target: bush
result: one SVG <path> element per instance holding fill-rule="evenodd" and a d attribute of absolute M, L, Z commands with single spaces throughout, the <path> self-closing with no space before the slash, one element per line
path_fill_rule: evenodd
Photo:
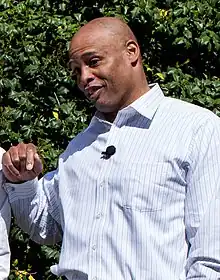
<path fill-rule="evenodd" d="M 66 65 L 68 60 L 68 45 L 72 36 L 82 24 L 96 17 L 105 15 L 110 16 L 119 16 L 126 20 L 136 35 L 142 50 L 144 66 L 149 82 L 159 82 L 166 95 L 186 100 L 210 109 L 220 115 L 220 83 L 217 71 L 220 67 L 219 53 L 220 47 L 219 31 L 220 27 L 218 0 L 195 1 L 149 0 L 112 0 L 108 1 L 80 0 L 71 1 L 41 0 L 0 0 L 0 109 L 1 114 L 0 127 L 1 146 L 6 149 L 19 141 L 32 142 L 37 145 L 44 159 L 44 173 L 55 168 L 58 156 L 65 148 L 68 142 L 72 138 L 87 125 L 93 111 L 91 105 L 84 100 L 71 79 Z M 56 279 L 49 273 L 49 266 L 58 259 L 60 245 L 51 247 L 38 245 L 34 243 L 13 224 L 10 237 L 12 253 L 12 271 L 10 279 L 16 279 L 16 271 L 38 272 L 32 275 L 35 279 Z"/>

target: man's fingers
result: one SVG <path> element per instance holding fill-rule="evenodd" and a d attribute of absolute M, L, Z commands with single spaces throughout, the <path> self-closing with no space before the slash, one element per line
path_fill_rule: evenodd
<path fill-rule="evenodd" d="M 12 146 L 7 153 L 9 153 L 6 155 L 10 157 L 10 164 L 12 163 L 18 171 L 19 169 L 20 171 L 20 162 L 19 155 L 18 151 L 17 146 Z M 9 160 L 7 160 L 7 163 L 9 163 Z"/>
<path fill-rule="evenodd" d="M 36 152 L 34 155 L 34 172 L 35 172 L 37 176 L 41 173 L 43 169 L 43 165 L 41 160 L 38 154 Z"/>
<path fill-rule="evenodd" d="M 16 183 L 22 181 L 19 179 L 20 178 L 14 175 L 9 171 L 5 168 L 3 168 L 3 171 L 4 175 L 7 179 L 9 181 L 13 183 Z"/>
<path fill-rule="evenodd" d="M 30 180 L 34 179 L 37 176 L 42 172 L 42 163 L 40 159 L 40 158 L 36 152 L 36 147 L 32 144 L 28 144 L 20 143 L 15 147 L 11 147 L 8 152 L 6 152 L 3 156 L 2 162 L 3 164 L 3 171 L 7 179 L 12 182 L 18 182 Z"/>
<path fill-rule="evenodd" d="M 26 148 L 27 145 L 23 143 L 19 143 L 16 147 L 18 151 L 19 160 L 20 162 L 20 172 L 23 173 L 26 169 L 26 150 L 27 146 Z"/>
<path fill-rule="evenodd" d="M 16 178 L 20 176 L 20 174 L 18 170 L 17 170 L 12 162 L 10 153 L 8 152 L 7 152 L 3 154 L 2 161 L 2 165 L 3 171 L 7 179 L 11 181 L 13 180 L 14 182 L 15 178 Z"/>
<path fill-rule="evenodd" d="M 32 144 L 27 144 L 26 151 L 26 169 L 30 171 L 31 170 L 33 169 L 35 158 L 34 156 L 36 152 L 36 147 Z"/>

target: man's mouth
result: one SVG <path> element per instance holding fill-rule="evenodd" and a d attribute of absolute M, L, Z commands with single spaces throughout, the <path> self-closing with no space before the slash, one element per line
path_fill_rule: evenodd
<path fill-rule="evenodd" d="M 88 98 L 93 101 L 97 100 L 99 96 L 100 92 L 103 87 L 104 86 L 92 86 L 85 88 L 85 89 L 87 93 Z"/>

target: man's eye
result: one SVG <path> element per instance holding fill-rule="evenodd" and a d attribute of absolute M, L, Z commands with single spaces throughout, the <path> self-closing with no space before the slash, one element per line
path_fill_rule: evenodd
<path fill-rule="evenodd" d="M 92 67 L 97 66 L 99 62 L 99 59 L 98 58 L 94 58 L 89 61 L 89 66 Z"/>

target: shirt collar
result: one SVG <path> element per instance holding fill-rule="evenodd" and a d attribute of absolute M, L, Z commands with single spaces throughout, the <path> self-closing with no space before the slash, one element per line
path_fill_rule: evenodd
<path fill-rule="evenodd" d="M 157 83 L 153 84 L 149 84 L 150 90 L 143 95 L 128 106 L 136 110 L 138 113 L 151 120 L 153 117 L 162 101 L 165 97 L 160 87 Z"/>
<path fill-rule="evenodd" d="M 158 83 L 149 84 L 150 90 L 144 94 L 127 107 L 119 111 L 119 114 L 123 114 L 124 112 L 131 113 L 131 111 L 135 111 L 147 118 L 151 120 L 153 117 L 162 101 L 165 97 Z M 97 111 L 94 116 L 92 120 L 93 121 L 106 122 L 102 113 L 98 111 Z"/>

